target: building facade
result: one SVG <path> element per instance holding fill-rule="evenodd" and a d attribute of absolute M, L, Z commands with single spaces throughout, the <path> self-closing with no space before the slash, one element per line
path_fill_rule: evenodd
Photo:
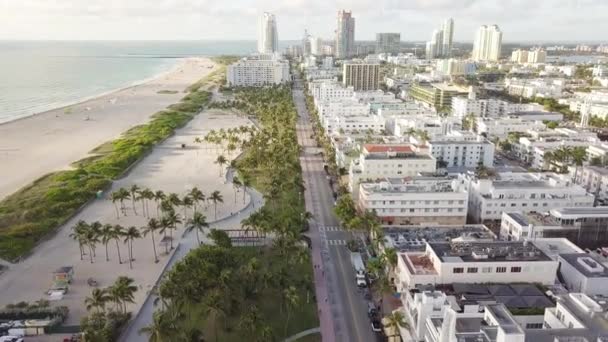
<path fill-rule="evenodd" d="M 391 54 L 398 53 L 400 49 L 400 33 L 376 33 L 376 53 L 387 53 Z"/>
<path fill-rule="evenodd" d="M 355 55 L 355 19 L 352 15 L 352 12 L 343 10 L 338 12 L 337 21 L 337 26 L 335 42 L 335 54 L 336 58 L 341 59 L 349 58 Z"/>
<path fill-rule="evenodd" d="M 258 32 L 258 53 L 263 54 L 271 54 L 279 51 L 278 42 L 278 37 L 277 24 L 275 15 L 267 12 L 265 12 L 260 18 Z"/>
<path fill-rule="evenodd" d="M 227 84 L 230 86 L 252 86 L 256 87 L 274 85 L 285 83 L 291 81 L 291 78 L 288 61 L 280 59 L 273 55 L 254 55 L 244 58 L 232 64 L 227 67 Z"/>
<path fill-rule="evenodd" d="M 502 33 L 497 25 L 487 26 L 489 25 L 483 25 L 478 30 L 475 37 L 472 55 L 472 59 L 479 61 L 497 61 L 501 58 L 502 37 Z"/>
<path fill-rule="evenodd" d="M 355 63 L 343 63 L 343 83 L 344 87 L 352 87 L 356 91 L 362 91 L 376 90 L 380 88 L 380 68 L 379 64 Z"/>
<path fill-rule="evenodd" d="M 475 168 L 481 165 L 489 168 L 493 167 L 494 156 L 495 148 L 494 144 L 482 136 L 473 133 L 465 132 L 452 132 L 442 136 L 438 136 L 428 142 L 429 153 L 437 160 L 439 164 L 449 168 L 453 167 L 470 168 Z"/>

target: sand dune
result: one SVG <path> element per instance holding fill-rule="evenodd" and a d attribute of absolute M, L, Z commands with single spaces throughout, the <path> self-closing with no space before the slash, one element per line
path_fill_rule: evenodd
<path fill-rule="evenodd" d="M 87 156 L 88 152 L 99 145 L 115 138 L 131 127 L 147 122 L 152 114 L 180 100 L 184 95 L 183 90 L 218 67 L 210 60 L 205 58 L 188 58 L 181 61 L 172 69 L 145 83 L 115 92 L 65 108 L 61 108 L 42 113 L 34 116 L 0 125 L 0 200 L 40 177 L 52 171 L 68 168 L 71 163 Z M 161 90 L 179 91 L 174 94 L 157 94 Z"/>

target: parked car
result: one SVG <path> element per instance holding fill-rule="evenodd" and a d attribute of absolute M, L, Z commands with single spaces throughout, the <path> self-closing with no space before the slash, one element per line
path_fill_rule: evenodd
<path fill-rule="evenodd" d="M 368 315 L 370 318 L 374 318 L 378 315 L 378 311 L 376 306 L 372 301 L 368 302 Z"/>
<path fill-rule="evenodd" d="M 380 321 L 376 319 L 373 319 L 371 322 L 372 331 L 378 333 L 382 332 L 382 325 Z"/>

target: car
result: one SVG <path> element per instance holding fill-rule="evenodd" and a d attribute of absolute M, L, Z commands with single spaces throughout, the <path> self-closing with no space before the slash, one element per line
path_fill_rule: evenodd
<path fill-rule="evenodd" d="M 378 311 L 376 306 L 372 301 L 368 302 L 368 315 L 370 318 L 374 318 L 376 315 L 377 317 Z"/>
<path fill-rule="evenodd" d="M 383 332 L 382 331 L 382 326 L 380 321 L 376 319 L 375 319 L 371 321 L 372 332 L 373 331 L 377 333 Z"/>

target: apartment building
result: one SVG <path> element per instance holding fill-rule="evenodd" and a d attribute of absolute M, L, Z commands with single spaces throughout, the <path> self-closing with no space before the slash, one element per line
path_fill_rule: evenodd
<path fill-rule="evenodd" d="M 227 67 L 227 82 L 229 86 L 251 86 L 255 87 L 275 85 L 285 83 L 291 81 L 291 77 L 289 69 L 289 62 L 279 58 L 277 55 L 263 54 L 246 57 L 232 64 Z"/>
<path fill-rule="evenodd" d="M 449 59 L 444 59 L 436 60 L 435 65 L 435 70 L 439 73 L 443 75 L 450 76 L 464 76 L 476 74 L 475 73 L 477 69 L 477 65 L 473 62 L 461 60 L 451 58 Z"/>
<path fill-rule="evenodd" d="M 352 86 L 355 91 L 362 91 L 376 90 L 380 88 L 379 84 L 380 80 L 380 68 L 379 64 L 357 63 L 343 63 L 343 84 L 346 88 Z"/>
<path fill-rule="evenodd" d="M 517 211 L 526 213 L 533 212 L 545 212 L 552 209 L 568 207 L 593 207 L 594 197 L 579 185 L 573 184 L 569 176 L 552 173 L 522 173 L 502 172 L 490 178 L 480 178 L 473 175 L 460 174 L 461 184 L 469 191 L 469 218 L 474 222 L 482 222 L 486 220 L 501 220 L 503 211 Z"/>
<path fill-rule="evenodd" d="M 557 273 L 558 262 L 550 258 L 531 242 L 497 242 L 427 242 L 425 252 L 407 252 L 399 254 L 395 283 L 398 292 L 429 284 L 478 283 L 528 283 L 553 284 Z"/>
<path fill-rule="evenodd" d="M 608 269 L 603 263 L 600 256 L 596 253 L 574 253 L 572 254 L 561 254 L 558 260 L 560 263 L 560 274 L 567 289 L 573 292 L 578 292 L 583 293 L 589 296 L 608 296 Z"/>
<path fill-rule="evenodd" d="M 446 135 L 450 132 L 461 128 L 461 121 L 456 118 L 450 116 L 444 118 L 440 117 L 435 114 L 417 114 L 419 115 L 399 116 L 392 116 L 387 122 L 387 130 L 392 134 L 399 137 L 408 136 L 422 132 L 424 132 L 432 139 L 438 136 Z"/>
<path fill-rule="evenodd" d="M 423 103 L 430 107 L 434 108 L 437 110 L 447 110 L 451 109 L 452 103 L 452 98 L 460 96 L 467 96 L 469 92 L 469 89 L 460 87 L 458 86 L 441 83 L 432 83 L 427 85 L 423 84 L 416 84 L 411 87 L 408 94 L 414 99 Z"/>
<path fill-rule="evenodd" d="M 604 205 L 608 202 L 608 169 L 604 167 L 594 166 L 588 165 L 590 166 L 585 166 L 578 170 L 576 179 L 576 183 L 580 185 L 587 190 L 587 191 L 595 196 L 598 203 Z"/>
<path fill-rule="evenodd" d="M 366 116 L 370 114 L 370 107 L 367 103 L 356 100 L 357 99 L 349 98 L 336 99 L 317 102 L 317 109 L 320 119 L 344 116 Z"/>
<path fill-rule="evenodd" d="M 608 207 L 574 207 L 572 208 L 559 208 L 541 212 L 504 212 L 502 216 L 500 235 L 500 239 L 518 241 L 527 239 L 546 238 L 566 238 L 582 248 L 594 248 L 608 246 Z"/>
<path fill-rule="evenodd" d="M 477 117 L 493 117 L 495 118 L 502 117 L 511 113 L 522 112 L 544 112 L 544 106 L 534 103 L 525 104 L 515 103 L 497 99 L 479 99 L 473 94 L 469 94 L 468 98 L 461 96 L 452 98 L 452 115 L 462 119 L 468 115 L 473 115 Z"/>
<path fill-rule="evenodd" d="M 549 98 L 558 98 L 562 97 L 563 88 L 565 84 L 564 79 L 526 79 L 508 78 L 505 82 L 506 90 L 510 95 L 519 96 L 526 98 L 540 97 Z"/>
<path fill-rule="evenodd" d="M 324 102 L 338 99 L 351 98 L 354 94 L 354 89 L 351 87 L 344 87 L 336 81 L 322 80 L 316 81 L 309 82 L 309 88 L 310 92 L 314 99 L 317 106 L 319 102 Z"/>
<path fill-rule="evenodd" d="M 322 122 L 327 134 L 337 133 L 346 134 L 366 133 L 370 132 L 374 134 L 382 133 L 385 129 L 385 120 L 382 116 L 366 114 L 356 115 L 349 114 L 348 116 L 342 115 L 324 116 Z"/>
<path fill-rule="evenodd" d="M 453 180 L 448 178 L 415 176 L 406 178 L 387 178 L 377 181 L 360 183 L 358 206 L 365 211 L 375 211 L 384 225 L 462 225 L 466 223 L 468 195 L 463 189 L 452 187 Z"/>
<path fill-rule="evenodd" d="M 438 135 L 432 138 L 428 143 L 430 154 L 441 164 L 445 167 L 452 168 L 456 167 L 467 168 L 477 168 L 480 164 L 490 168 L 493 166 L 495 148 L 494 144 L 482 136 L 471 132 L 461 131 L 452 131 L 445 135 Z"/>
<path fill-rule="evenodd" d="M 547 129 L 546 125 L 541 120 L 533 121 L 517 116 L 505 116 L 507 117 L 491 118 L 478 117 L 476 120 L 477 133 L 484 134 L 489 138 L 497 138 L 501 140 L 507 139 L 509 133 L 523 133 L 529 130 L 543 131 Z"/>
<path fill-rule="evenodd" d="M 352 161 L 349 170 L 349 186 L 350 190 L 355 196 L 358 191 L 360 182 L 364 181 L 388 178 L 413 177 L 421 173 L 434 173 L 436 170 L 436 160 L 431 156 L 427 154 L 416 152 L 415 147 L 410 144 L 397 144 L 393 145 L 371 144 L 363 145 L 361 154 L 359 158 Z"/>

